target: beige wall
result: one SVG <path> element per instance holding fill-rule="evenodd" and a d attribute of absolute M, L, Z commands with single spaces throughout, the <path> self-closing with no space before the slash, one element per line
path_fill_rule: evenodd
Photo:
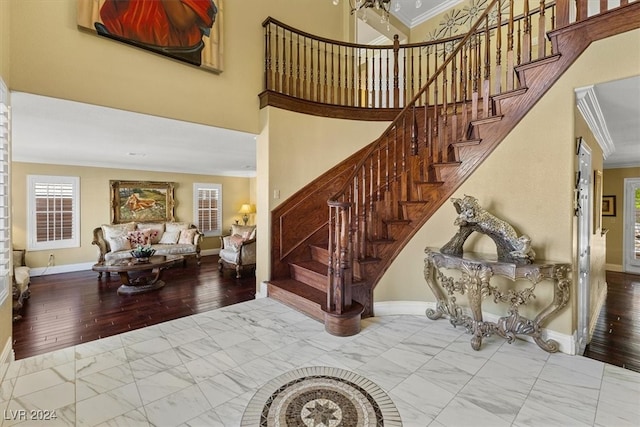
<path fill-rule="evenodd" d="M 264 40 L 262 22 L 269 16 L 313 34 L 340 40 L 346 15 L 329 0 L 280 0 L 276 1 L 254 0 L 227 0 L 224 5 L 224 71 L 218 75 L 155 54 L 106 39 L 78 29 L 76 23 L 76 0 L 9 0 L 11 4 L 11 90 L 26 92 L 222 127 L 259 134 L 259 110 L 258 95 L 263 89 Z"/>
<path fill-rule="evenodd" d="M 110 223 L 110 180 L 175 182 L 174 196 L 175 202 L 174 214 L 177 221 L 193 221 L 193 183 L 222 183 L 223 199 L 223 231 L 229 229 L 234 220 L 242 220 L 238 212 L 242 204 L 250 201 L 256 196 L 251 194 L 251 179 L 244 178 L 126 170 L 117 169 L 53 165 L 13 162 L 12 170 L 13 245 L 17 248 L 26 248 L 27 240 L 26 189 L 27 175 L 42 175 L 75 176 L 80 178 L 81 246 L 77 248 L 63 249 L 51 251 L 28 251 L 27 256 L 27 264 L 31 267 L 43 267 L 47 265 L 49 252 L 54 253 L 56 266 L 97 261 L 97 248 L 91 244 L 93 237 L 92 230 L 102 224 Z M 202 245 L 203 249 L 219 248 L 219 237 L 206 237 Z"/>
<path fill-rule="evenodd" d="M 606 237 L 606 262 L 611 268 L 619 271 L 623 271 L 623 235 L 624 229 L 623 214 L 624 192 L 624 178 L 636 178 L 640 177 L 640 167 L 626 168 L 604 169 L 603 191 L 603 195 L 616 195 L 616 217 L 604 216 L 602 226 L 609 230 Z"/>
<path fill-rule="evenodd" d="M 7 1 L 0 1 L 0 75 L 7 85 L 10 87 L 9 59 L 10 55 L 10 19 L 11 3 Z"/>
<path fill-rule="evenodd" d="M 573 262 L 575 258 L 572 209 L 575 162 L 575 139 L 577 132 L 574 126 L 575 88 L 636 75 L 640 69 L 640 30 L 636 30 L 594 43 L 556 83 L 493 153 L 461 187 L 456 193 L 456 198 L 468 193 L 478 198 L 483 206 L 510 221 L 519 232 L 529 234 L 539 259 L 547 259 L 564 262 Z M 382 279 L 375 291 L 375 301 L 435 301 L 423 278 L 424 247 L 441 247 L 455 232 L 453 221 L 456 210 L 448 203 L 442 206 L 404 249 Z M 550 322 L 549 327 L 561 333 L 572 334 L 575 328 L 575 303 L 573 298 L 571 305 Z M 491 240 L 485 239 L 470 249 L 481 251 L 494 251 Z M 572 291 L 575 299 L 575 282 Z"/>

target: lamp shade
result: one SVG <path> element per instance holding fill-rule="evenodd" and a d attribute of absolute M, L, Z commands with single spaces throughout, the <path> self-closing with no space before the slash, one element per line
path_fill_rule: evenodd
<path fill-rule="evenodd" d="M 254 213 L 254 210 L 251 204 L 244 204 L 241 206 L 241 210 L 240 208 L 239 213 L 244 214 Z"/>

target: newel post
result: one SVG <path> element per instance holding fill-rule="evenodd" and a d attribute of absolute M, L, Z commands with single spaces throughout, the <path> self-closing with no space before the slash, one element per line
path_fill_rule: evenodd
<path fill-rule="evenodd" d="M 350 308 L 352 303 L 351 286 L 352 279 L 351 274 L 352 269 L 351 264 L 351 256 L 352 249 L 351 245 L 350 224 L 350 203 L 342 202 L 329 202 L 331 212 L 329 222 L 330 231 L 329 252 L 329 286 L 327 292 L 327 311 L 336 314 L 341 314 Z"/>
<path fill-rule="evenodd" d="M 394 34 L 393 53 L 394 57 L 393 70 L 393 90 L 394 104 L 394 108 L 399 108 L 400 97 L 399 84 L 399 51 L 400 45 L 399 40 L 399 36 Z"/>

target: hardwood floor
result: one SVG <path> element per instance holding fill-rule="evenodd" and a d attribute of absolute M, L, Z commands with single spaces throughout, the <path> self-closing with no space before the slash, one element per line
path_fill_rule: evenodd
<path fill-rule="evenodd" d="M 176 267 L 166 271 L 164 277 L 167 286 L 158 291 L 132 296 L 120 296 L 116 292 L 120 282 L 116 275 L 99 279 L 94 271 L 85 271 L 51 275 L 32 278 L 30 298 L 23 309 L 23 319 L 13 323 L 14 348 L 16 359 L 21 359 L 197 313 L 249 300 L 255 298 L 255 276 L 235 280 L 235 272 L 230 270 L 221 275 L 217 269 L 217 256 L 202 257 L 202 264 L 199 268 L 193 259 L 188 260 L 187 268 Z M 640 372 L 640 276 L 607 271 L 608 295 L 601 312 L 591 341 L 583 356 Z"/>
<path fill-rule="evenodd" d="M 235 279 L 235 270 L 225 270 L 222 275 L 218 270 L 218 256 L 202 256 L 202 265 L 198 267 L 194 259 L 188 259 L 186 267 L 179 266 L 166 270 L 163 276 L 166 286 L 160 290 L 133 296 L 120 296 L 116 291 L 120 284 L 118 274 L 98 279 L 97 272 L 87 271 L 32 277 L 31 284 L 31 296 L 22 310 L 23 318 L 13 323 L 13 344 L 16 360 L 36 355 L 186 316 L 253 299 L 255 295 L 255 277 L 248 272 L 246 277 Z"/>
<path fill-rule="evenodd" d="M 587 347 L 584 356 L 635 371 L 640 372 L 640 275 L 635 275 L 608 271 L 606 276 L 608 288 L 607 299 L 598 317 L 597 324 L 590 343 Z"/>

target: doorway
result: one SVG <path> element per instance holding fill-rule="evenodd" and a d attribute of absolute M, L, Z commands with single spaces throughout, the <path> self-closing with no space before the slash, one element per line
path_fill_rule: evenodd
<path fill-rule="evenodd" d="M 623 237 L 623 267 L 625 272 L 630 273 L 640 274 L 640 178 L 626 178 L 624 181 L 624 189 L 623 216 L 624 220 Z"/>

